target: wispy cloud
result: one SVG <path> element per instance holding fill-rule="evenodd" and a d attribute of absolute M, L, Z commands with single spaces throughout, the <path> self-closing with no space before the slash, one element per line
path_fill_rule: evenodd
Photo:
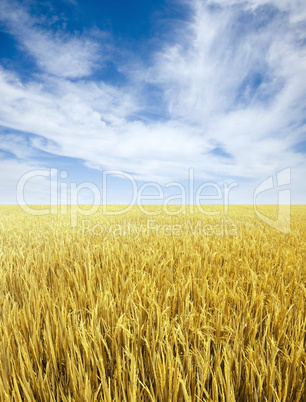
<path fill-rule="evenodd" d="M 306 69 L 306 14 L 302 2 L 252 0 L 248 1 L 233 0 L 199 1 L 190 2 L 194 16 L 175 31 L 176 41 L 170 45 L 166 43 L 153 55 L 150 67 L 141 67 L 131 58 L 117 68 L 124 73 L 129 66 L 133 66 L 133 80 L 129 71 L 125 85 L 117 86 L 90 77 L 99 62 L 104 59 L 101 39 L 83 35 L 74 36 L 63 31 L 54 32 L 40 26 L 22 5 L 15 7 L 4 0 L 1 4 L 0 13 L 6 26 L 27 52 L 33 56 L 41 70 L 38 82 L 32 81 L 25 83 L 12 71 L 0 69 L 0 125 L 35 134 L 32 146 L 59 155 L 82 159 L 86 165 L 95 168 L 113 168 L 133 172 L 141 179 L 152 179 L 163 181 L 185 177 L 188 167 L 194 167 L 200 177 L 219 180 L 235 177 L 260 178 L 286 166 L 296 167 L 300 178 L 304 168 L 305 154 L 296 152 L 295 146 L 305 138 L 306 83 L 304 77 Z M 147 111 L 154 111 L 154 117 L 147 116 Z"/>
<path fill-rule="evenodd" d="M 26 160 L 35 154 L 34 153 L 33 148 L 23 136 L 8 132 L 3 133 L 4 129 L 0 126 L 0 149 L 13 155 L 22 160 Z"/>
<path fill-rule="evenodd" d="M 101 66 L 104 61 L 105 57 L 99 43 L 87 34 L 70 34 L 61 29 L 53 30 L 50 22 L 43 17 L 38 18 L 30 15 L 24 7 L 19 3 L 15 1 L 7 1 L 5 0 L 0 3 L 0 19 L 10 33 L 15 36 L 23 49 L 35 58 L 36 62 L 43 72 L 54 75 L 58 77 L 73 78 L 81 78 L 91 75 L 96 68 Z"/>
<path fill-rule="evenodd" d="M 0 200 L 1 204 L 16 204 L 16 195 L 17 183 L 24 174 L 34 169 L 38 169 L 44 166 L 32 163 L 24 162 L 11 158 L 0 158 L 0 168 L 3 173 L 0 182 L 0 193 L 1 195 Z M 38 177 L 28 182 L 24 194 L 24 199 L 27 204 L 45 203 L 48 204 L 49 200 L 50 183 L 48 178 Z"/>

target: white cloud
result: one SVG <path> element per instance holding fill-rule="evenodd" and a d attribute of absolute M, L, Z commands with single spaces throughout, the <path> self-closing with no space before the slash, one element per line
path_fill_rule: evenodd
<path fill-rule="evenodd" d="M 0 125 L 41 136 L 32 140 L 33 146 L 58 155 L 80 158 L 89 166 L 96 168 L 119 169 L 135 173 L 142 180 L 167 181 L 187 177 L 188 167 L 193 167 L 199 178 L 223 180 L 233 177 L 242 177 L 251 181 L 262 179 L 287 166 L 295 168 L 297 177 L 303 177 L 305 156 L 292 150 L 305 136 L 302 125 L 306 103 L 306 84 L 304 78 L 306 67 L 306 49 L 300 43 L 306 36 L 300 26 L 303 15 L 300 2 L 228 1 L 219 0 L 214 2 L 194 1 L 194 18 L 182 26 L 182 30 L 177 32 L 177 43 L 166 46 L 156 54 L 152 66 L 134 71 L 133 83 L 120 88 L 101 82 L 73 80 L 67 78 L 79 78 L 91 74 L 97 59 L 97 43 L 87 38 L 55 35 L 36 27 L 31 17 L 21 8 L 7 18 L 7 24 L 20 42 L 36 59 L 45 73 L 40 77 L 41 85 L 34 82 L 22 83 L 15 73 L 0 69 Z M 148 107 L 158 111 L 159 104 L 150 105 L 150 96 L 145 97 L 144 88 L 149 84 L 157 87 L 163 95 L 162 104 L 167 107 L 168 120 L 164 122 L 141 118 L 142 111 Z M 258 6 L 266 5 L 266 11 L 271 10 L 271 3 L 275 8 L 269 17 L 259 14 Z M 222 149 L 229 157 L 213 152 L 217 148 Z M 23 23 L 17 34 L 17 20 Z M 212 9 L 209 4 L 220 5 L 219 9 Z M 255 79 L 261 80 L 261 84 L 256 88 Z M 242 16 L 250 20 L 243 23 Z"/>
<path fill-rule="evenodd" d="M 44 35 L 40 32 L 34 32 L 24 40 L 24 44 L 37 60 L 40 67 L 45 71 L 51 74 L 61 77 L 74 78 L 87 76 L 91 74 L 97 61 L 96 53 L 98 52 L 98 46 L 90 40 L 83 38 L 63 38 L 56 35 L 52 39 L 46 34 Z"/>
<path fill-rule="evenodd" d="M 2 131 L 0 127 L 0 150 L 8 152 L 16 156 L 17 158 L 22 159 L 27 159 L 33 155 L 33 149 L 27 142 L 24 138 L 18 135 L 10 133 L 1 133 L 3 130 Z"/>
<path fill-rule="evenodd" d="M 13 159 L 0 158 L 1 179 L 0 182 L 0 204 L 16 204 L 17 186 L 19 181 L 24 174 L 40 168 L 41 167 L 33 163 L 23 162 Z M 40 176 L 39 177 L 35 177 L 27 182 L 24 188 L 23 195 L 23 203 L 32 204 L 42 203 L 45 204 L 50 204 L 50 178 Z"/>
<path fill-rule="evenodd" d="M 39 67 L 45 72 L 59 77 L 72 78 L 79 78 L 91 75 L 95 68 L 103 63 L 104 59 L 98 42 L 90 38 L 84 34 L 75 36 L 60 31 L 54 32 L 47 27 L 43 28 L 40 26 L 45 24 L 44 20 L 38 20 L 28 14 L 25 8 L 15 1 L 9 2 L 5 0 L 0 3 L 0 19 L 6 26 L 9 32 L 17 38 L 20 44 L 28 53 L 34 57 Z"/>
<path fill-rule="evenodd" d="M 259 6 L 272 5 L 276 8 L 283 12 L 288 13 L 290 22 L 294 23 L 302 21 L 305 21 L 306 17 L 306 11 L 305 4 L 304 0 L 246 0 L 248 1 L 242 0 L 219 0 L 215 2 L 214 0 L 209 0 L 208 3 L 211 4 L 222 4 L 222 6 L 226 6 L 241 5 L 247 9 L 254 10 Z M 201 0 L 196 0 L 199 2 Z"/>

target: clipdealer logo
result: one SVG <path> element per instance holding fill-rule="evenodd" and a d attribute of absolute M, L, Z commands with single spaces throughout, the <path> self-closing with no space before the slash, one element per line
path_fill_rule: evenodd
<path fill-rule="evenodd" d="M 189 168 L 188 186 L 184 187 L 182 183 L 173 181 L 165 184 L 163 187 L 159 184 L 153 181 L 144 183 L 139 188 L 135 179 L 131 174 L 116 170 L 111 170 L 103 171 L 101 188 L 91 182 L 83 182 L 79 184 L 73 182 L 69 183 L 63 182 L 59 183 L 59 178 L 65 179 L 68 175 L 66 171 L 59 172 L 58 169 L 44 169 L 31 171 L 22 176 L 17 185 L 17 204 L 27 213 L 33 215 L 55 215 L 59 214 L 64 215 L 70 214 L 71 222 L 71 227 L 77 227 L 78 223 L 78 216 L 88 216 L 92 215 L 101 209 L 103 215 L 121 215 L 130 211 L 133 206 L 137 206 L 144 215 L 151 216 L 155 216 L 163 214 L 170 216 L 186 213 L 188 207 L 188 212 L 192 215 L 196 206 L 198 212 L 206 216 L 215 216 L 221 214 L 221 210 L 209 210 L 204 202 L 214 203 L 223 204 L 222 213 L 228 215 L 229 198 L 230 192 L 239 185 L 237 182 L 219 184 L 212 182 L 204 182 L 195 188 L 194 175 L 194 168 Z M 132 198 L 128 205 L 124 205 L 121 209 L 111 210 L 108 205 L 108 197 L 109 189 L 108 176 L 117 176 L 122 177 L 128 180 L 131 186 Z M 40 209 L 34 208 L 25 202 L 25 193 L 27 184 L 37 177 L 44 177 L 50 180 L 50 196 L 48 205 Z M 86 209 L 80 207 L 79 200 L 79 193 L 85 189 L 91 193 L 93 202 Z M 153 210 L 149 208 L 148 200 L 158 207 Z M 168 196 L 166 194 L 167 190 L 172 190 L 177 194 Z M 174 211 L 169 207 L 174 204 L 180 206 Z M 63 199 L 69 201 L 63 202 Z M 188 205 L 186 201 L 188 198 Z"/>
<path fill-rule="evenodd" d="M 257 216 L 264 222 L 271 227 L 285 234 L 290 233 L 291 213 L 291 191 L 288 187 L 291 183 L 291 168 L 287 168 L 277 173 L 275 179 L 272 175 L 259 184 L 255 190 L 253 200 L 254 210 Z M 261 194 L 276 189 L 278 193 L 278 214 L 276 220 L 271 219 L 260 212 L 257 207 L 257 197 Z"/>
<path fill-rule="evenodd" d="M 101 209 L 103 215 L 122 215 L 130 211 L 133 206 L 137 206 L 144 215 L 153 216 L 164 214 L 171 216 L 185 213 L 188 206 L 188 213 L 192 215 L 195 207 L 204 216 L 228 215 L 230 191 L 239 186 L 238 182 L 225 183 L 221 185 L 213 182 L 203 182 L 195 189 L 194 174 L 194 168 L 189 168 L 188 187 L 179 182 L 170 182 L 162 186 L 155 182 L 147 182 L 138 187 L 136 180 L 131 174 L 117 170 L 109 170 L 103 171 L 101 188 L 89 181 L 78 183 L 59 182 L 59 178 L 65 179 L 69 176 L 67 172 L 54 168 L 34 170 L 29 172 L 22 176 L 17 185 L 16 197 L 18 205 L 27 213 L 31 215 L 65 215 L 70 214 L 70 227 L 78 227 L 78 216 L 91 216 Z M 276 177 L 270 176 L 258 185 L 253 194 L 253 206 L 255 214 L 266 224 L 278 231 L 286 234 L 290 232 L 291 187 L 291 169 L 287 168 L 277 172 Z M 117 176 L 122 177 L 130 183 L 132 198 L 129 204 L 115 210 L 109 209 L 108 200 L 109 185 L 108 176 Z M 38 209 L 25 203 L 25 190 L 28 183 L 38 177 L 46 177 L 50 182 L 49 204 Z M 278 190 L 278 215 L 276 221 L 265 215 L 258 208 L 258 196 L 273 190 Z M 91 193 L 93 202 L 85 208 L 80 207 L 79 196 L 84 189 Z M 211 204 L 217 203 L 223 205 L 223 210 L 208 210 L 205 202 Z M 165 191 L 169 189 L 176 190 L 176 195 L 166 196 Z M 147 207 L 149 201 L 159 207 L 153 210 Z M 171 204 L 175 204 L 179 207 L 174 211 L 170 208 Z M 207 195 L 207 189 L 215 194 Z M 152 190 L 151 194 L 147 194 L 148 190 Z"/>

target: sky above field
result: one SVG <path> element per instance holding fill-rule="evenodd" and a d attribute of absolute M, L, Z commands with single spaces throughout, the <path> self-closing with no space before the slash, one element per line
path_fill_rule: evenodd
<path fill-rule="evenodd" d="M 306 180 L 306 4 L 304 0 L 218 0 L 214 1 L 148 0 L 82 0 L 30 1 L 0 0 L 0 131 L 1 203 L 16 203 L 16 186 L 19 179 L 28 172 L 38 169 L 56 169 L 67 172 L 60 181 L 67 183 L 90 182 L 101 188 L 102 171 L 118 170 L 131 174 L 139 186 L 150 181 L 164 185 L 175 180 L 186 187 L 191 168 L 198 186 L 202 183 L 236 183 L 230 198 L 231 203 L 252 203 L 255 187 L 265 179 L 288 167 L 291 171 L 291 195 L 293 203 L 306 203 Z M 129 203 L 131 188 L 129 180 L 112 175 L 108 178 L 109 192 L 108 201 L 112 203 Z M 33 177 L 27 184 L 27 203 L 47 203 L 49 191 L 49 177 Z M 277 188 L 262 196 L 262 202 L 277 202 Z M 91 191 L 84 190 L 80 196 L 85 202 L 91 199 Z"/>

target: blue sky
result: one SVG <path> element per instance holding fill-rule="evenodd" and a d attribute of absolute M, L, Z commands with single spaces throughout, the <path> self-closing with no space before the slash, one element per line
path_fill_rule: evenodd
<path fill-rule="evenodd" d="M 286 168 L 291 167 L 292 202 L 305 204 L 306 79 L 306 6 L 304 1 L 226 0 L 179 0 L 83 1 L 79 0 L 35 1 L 0 0 L 0 127 L 1 203 L 16 203 L 16 182 L 30 170 L 55 168 L 69 172 L 64 182 L 91 182 L 100 187 L 103 170 L 120 170 L 132 174 L 139 186 L 152 180 L 162 186 L 175 180 L 186 186 L 190 168 L 194 169 L 196 183 L 213 182 L 219 184 L 235 182 L 240 184 L 231 193 L 231 203 L 251 203 L 255 187 L 268 177 Z M 40 177 L 36 184 L 33 178 L 27 187 L 27 202 L 44 203 L 48 201 L 48 179 Z M 109 181 L 111 203 L 129 202 L 128 182 L 113 176 Z M 262 202 L 276 202 L 276 191 L 263 197 Z M 91 198 L 84 192 L 84 202 Z"/>

